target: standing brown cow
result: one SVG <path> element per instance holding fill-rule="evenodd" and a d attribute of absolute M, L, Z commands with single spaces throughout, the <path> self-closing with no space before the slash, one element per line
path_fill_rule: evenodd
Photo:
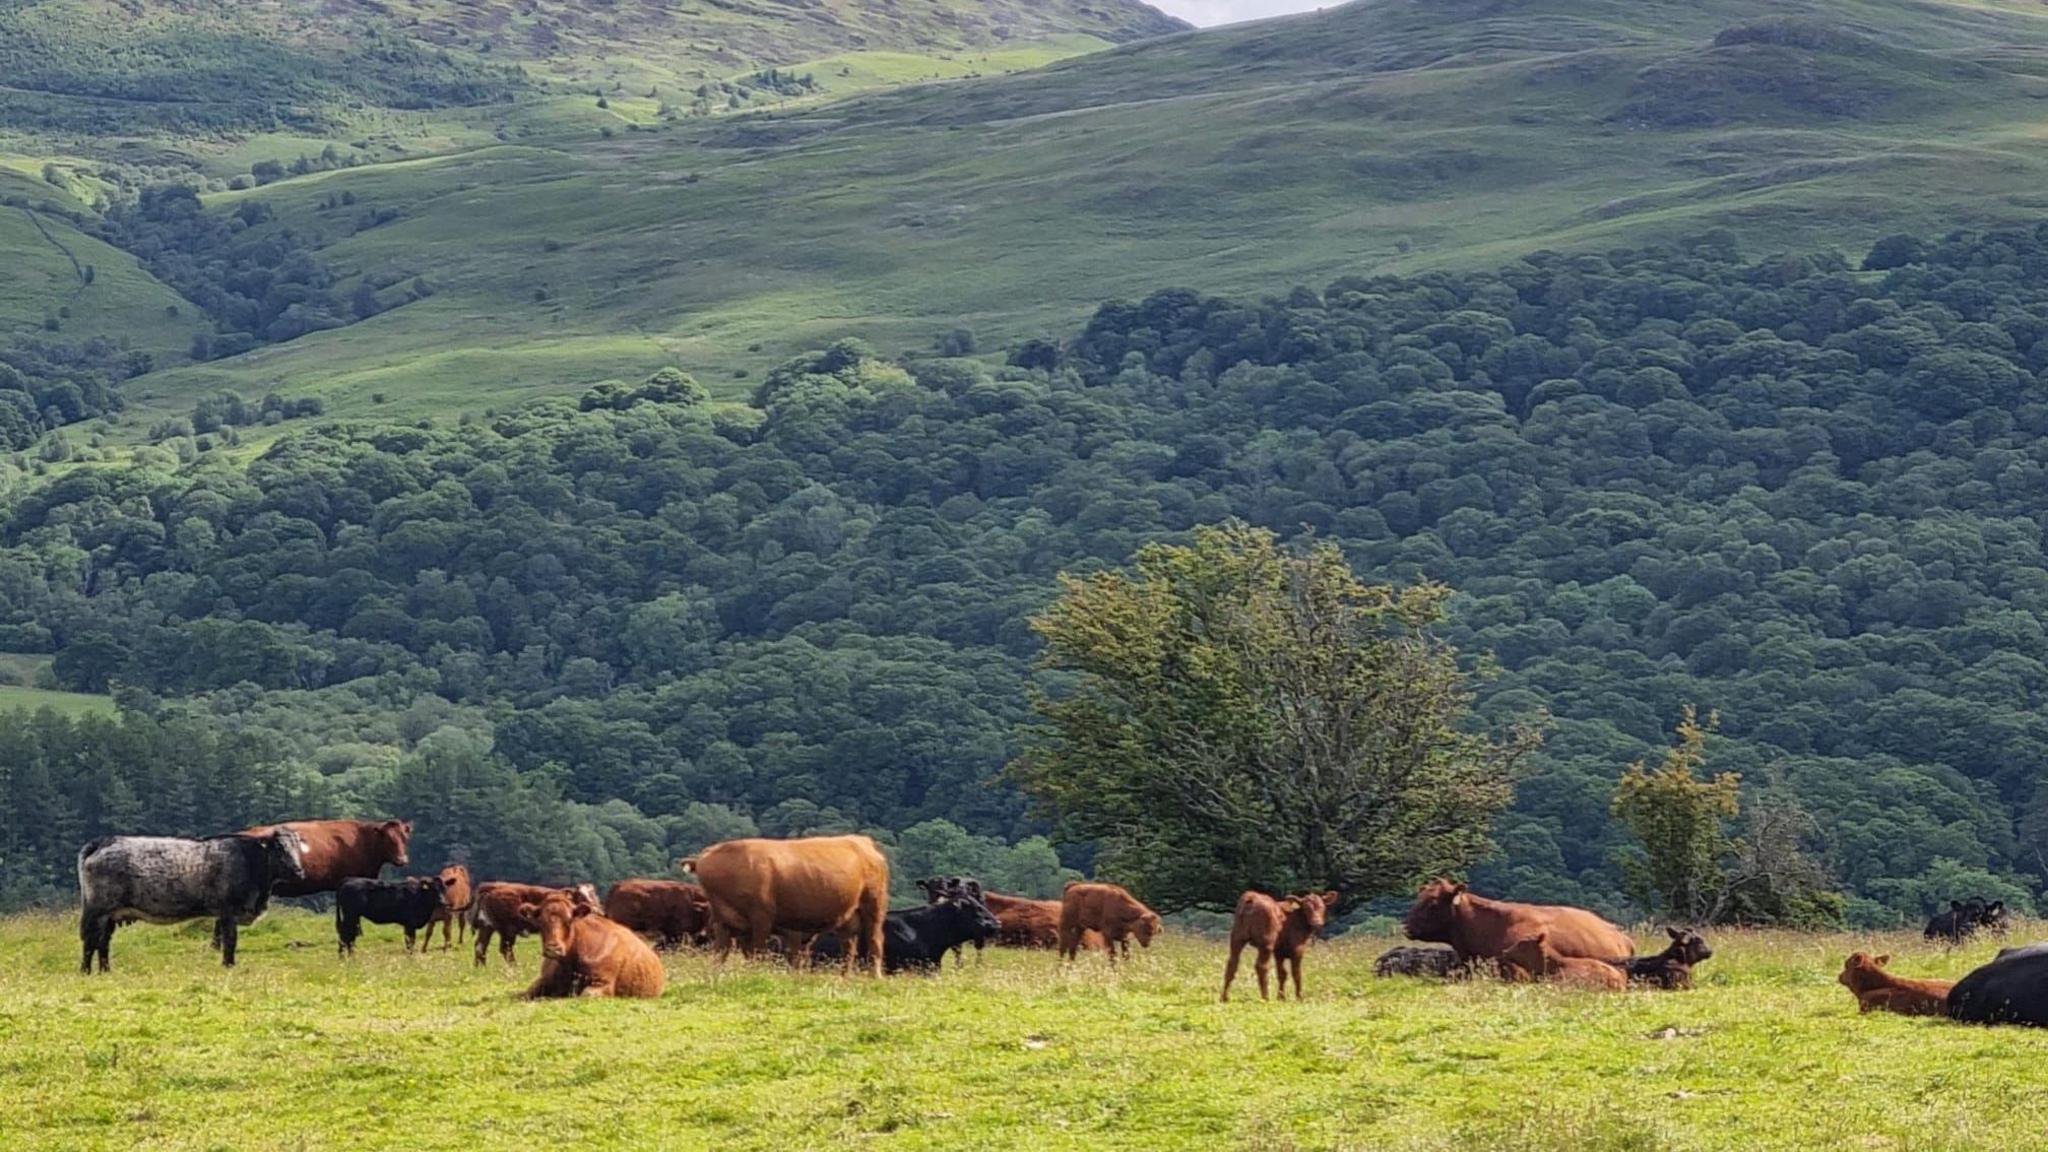
<path fill-rule="evenodd" d="M 1230 989 L 1240 965 L 1241 953 L 1247 945 L 1257 949 L 1255 967 L 1262 999 L 1268 999 L 1268 973 L 1276 956 L 1279 962 L 1279 995 L 1284 1002 L 1291 962 L 1296 1000 L 1302 1000 L 1301 955 L 1327 924 L 1327 911 L 1340 900 L 1339 892 L 1307 893 L 1279 900 L 1254 890 L 1243 893 L 1235 908 L 1230 939 L 1230 954 L 1225 970 L 1221 1001 L 1227 1003 Z"/>
<path fill-rule="evenodd" d="M 665 985 L 665 971 L 657 955 L 635 932 L 605 917 L 583 893 L 552 890 L 538 903 L 522 903 L 518 913 L 523 925 L 541 936 L 543 955 L 542 970 L 526 994 L 529 999 L 569 996 L 659 998 Z"/>
<path fill-rule="evenodd" d="M 710 901 L 699 886 L 675 881 L 632 879 L 617 883 L 605 894 L 604 905 L 606 917 L 644 936 L 657 937 L 662 947 L 675 948 L 686 942 L 696 943 L 708 931 L 710 920 Z"/>
<path fill-rule="evenodd" d="M 808 955 L 808 940 L 828 931 L 855 945 L 847 950 L 849 967 L 858 953 L 877 977 L 883 969 L 883 928 L 888 904 L 889 864 L 872 838 L 848 835 L 788 840 L 740 839 L 713 845 L 695 857 L 680 861 L 678 866 L 697 875 L 711 906 L 713 946 L 722 962 L 737 939 L 744 954 L 751 957 L 765 949 L 771 937 L 785 933 L 799 941 L 792 954 L 800 964 Z"/>
<path fill-rule="evenodd" d="M 1103 883 L 1070 882 L 1064 890 L 1059 923 L 1059 947 L 1062 958 L 1075 959 L 1082 945 L 1085 931 L 1093 930 L 1102 936 L 1104 954 L 1114 963 L 1119 945 L 1127 959 L 1129 954 L 1128 940 L 1135 935 L 1142 947 L 1148 948 L 1152 939 L 1163 930 L 1161 918 L 1121 886 Z"/>
<path fill-rule="evenodd" d="M 475 934 L 474 961 L 477 966 L 485 965 L 491 936 L 499 935 L 501 955 L 507 964 L 516 963 L 514 947 L 519 935 L 536 930 L 521 913 L 525 904 L 540 905 L 550 893 L 561 892 L 581 899 L 601 911 L 602 906 L 595 888 L 588 884 L 580 884 L 569 890 L 510 882 L 485 882 L 475 887 L 470 913 L 470 929 Z"/>
<path fill-rule="evenodd" d="M 250 828 L 243 835 L 264 836 L 286 827 L 298 835 L 306 847 L 304 855 L 305 875 L 301 880 L 279 881 L 274 890 L 274 896 L 295 897 L 336 891 L 344 880 L 355 878 L 377 879 L 386 863 L 398 868 L 408 867 L 411 822 L 396 820 L 377 822 L 342 820 L 295 821 Z"/>
<path fill-rule="evenodd" d="M 443 951 L 449 950 L 453 942 L 461 940 L 468 918 L 467 913 L 474 899 L 474 890 L 468 870 L 462 864 L 444 866 L 437 874 L 443 885 L 445 896 L 444 904 L 436 910 L 426 927 L 426 933 L 420 944 L 423 952 L 430 943 L 435 926 L 439 924 L 443 937 Z"/>
<path fill-rule="evenodd" d="M 1464 884 L 1438 879 L 1424 885 L 1405 919 L 1404 932 L 1409 939 L 1450 945 L 1461 961 L 1475 958 L 1496 959 L 1522 938 L 1546 932 L 1549 946 L 1560 956 L 1612 960 L 1634 956 L 1634 942 L 1624 931 L 1588 910 L 1562 906 L 1524 904 L 1492 900 L 1470 893 Z"/>

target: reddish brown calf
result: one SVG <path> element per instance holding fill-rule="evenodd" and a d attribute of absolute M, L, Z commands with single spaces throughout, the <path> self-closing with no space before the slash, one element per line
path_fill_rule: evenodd
<path fill-rule="evenodd" d="M 1221 1000 L 1228 1003 L 1230 987 L 1238 971 L 1242 952 L 1247 945 L 1257 949 L 1255 965 L 1262 1001 L 1268 998 L 1268 973 L 1276 957 L 1279 963 L 1279 996 L 1284 1002 L 1291 963 L 1297 1002 L 1302 1000 L 1301 955 L 1326 925 L 1327 912 L 1340 899 L 1339 892 L 1310 893 L 1278 899 L 1253 891 L 1243 892 L 1236 907 L 1231 930 L 1230 953 L 1225 972 Z"/>
<path fill-rule="evenodd" d="M 523 903 L 518 912 L 523 924 L 540 935 L 543 953 L 542 971 L 526 994 L 529 999 L 573 996 L 659 998 L 665 985 L 665 971 L 657 955 L 638 934 L 602 915 L 584 895 L 551 890 L 540 903 Z"/>
<path fill-rule="evenodd" d="M 1602 960 L 1568 956 L 1559 953 L 1551 943 L 1547 931 L 1516 940 L 1500 957 L 1524 970 L 1535 979 L 1601 990 L 1624 991 L 1627 987 L 1627 977 L 1621 969 Z"/>
<path fill-rule="evenodd" d="M 442 931 L 444 952 L 462 938 L 468 921 L 468 911 L 475 898 L 475 893 L 467 867 L 458 864 L 446 866 L 437 874 L 444 885 L 445 901 L 426 925 L 426 933 L 421 946 L 423 951 L 430 942 L 435 926 L 439 925 Z"/>
<path fill-rule="evenodd" d="M 1862 1013 L 1878 1010 L 1909 1016 L 1946 1016 L 1948 998 L 1955 982 L 1897 977 L 1885 970 L 1890 955 L 1871 956 L 1861 951 L 1848 956 L 1838 980 L 1855 995 Z"/>
<path fill-rule="evenodd" d="M 1163 930 L 1162 918 L 1121 887 L 1113 884 L 1075 882 L 1068 884 L 1063 895 L 1059 925 L 1059 947 L 1063 959 L 1076 958 L 1089 930 L 1100 934 L 1105 955 L 1114 963 L 1119 945 L 1128 958 L 1128 939 L 1135 936 L 1142 947 L 1149 947 L 1151 940 Z"/>

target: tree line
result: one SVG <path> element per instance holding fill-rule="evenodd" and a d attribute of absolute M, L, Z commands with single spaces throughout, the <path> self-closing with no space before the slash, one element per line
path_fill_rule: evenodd
<path fill-rule="evenodd" d="M 1886 240 L 1858 265 L 1829 254 L 1744 257 L 1724 235 L 1663 249 L 1531 256 L 1488 272 L 1356 277 L 1255 302 L 1177 290 L 1103 308 L 1071 339 L 1028 341 L 1002 367 L 956 358 L 893 364 L 848 341 L 770 372 L 747 414 L 704 404 L 698 391 L 611 386 L 442 429 L 325 425 L 290 434 L 246 467 L 218 460 L 73 472 L 15 496 L 0 516 L 0 648 L 53 654 L 64 686 L 175 700 L 239 694 L 285 709 L 386 682 L 474 714 L 490 757 L 570 803 L 668 817 L 702 803 L 790 823 L 906 829 L 934 818 L 1006 843 L 1048 830 L 1002 773 L 1020 751 L 1041 649 L 1028 621 L 1058 594 L 1057 576 L 1125 565 L 1146 545 L 1231 520 L 1327 542 L 1374 584 L 1449 587 L 1437 635 L 1496 666 L 1476 687 L 1472 721 L 1489 732 L 1547 712 L 1548 739 L 1525 757 L 1474 882 L 1519 896 L 1625 910 L 1643 895 L 1626 864 L 1642 846 L 1615 807 L 1625 766 L 1658 754 L 1686 704 L 1719 714 L 1716 766 L 1739 775 L 1745 801 L 1795 801 L 1856 922 L 1893 923 L 1961 886 L 2022 900 L 2044 877 L 2047 650 L 2039 504 L 2048 490 L 2048 228 Z"/>

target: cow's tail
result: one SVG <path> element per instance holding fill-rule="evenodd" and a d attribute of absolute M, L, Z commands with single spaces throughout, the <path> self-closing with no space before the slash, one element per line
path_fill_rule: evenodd
<path fill-rule="evenodd" d="M 97 838 L 82 846 L 78 854 L 78 860 L 81 865 L 90 857 L 114 842 L 116 838 L 111 836 Z"/>
<path fill-rule="evenodd" d="M 114 837 L 102 837 L 93 840 L 82 846 L 78 854 L 76 865 L 79 892 L 82 904 L 90 904 L 90 890 L 87 873 L 87 863 L 93 855 L 113 843 Z"/>

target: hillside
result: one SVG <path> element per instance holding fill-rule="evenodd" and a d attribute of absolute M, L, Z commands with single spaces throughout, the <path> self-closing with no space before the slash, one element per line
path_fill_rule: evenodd
<path fill-rule="evenodd" d="M 350 273 L 437 268 L 440 296 L 366 325 L 150 382 L 168 415 L 211 387 L 316 392 L 342 412 L 369 413 L 371 394 L 419 395 L 418 411 L 476 408 L 678 361 L 730 396 L 745 394 L 735 377 L 849 332 L 894 349 L 916 349 L 959 327 L 993 344 L 1070 324 L 1102 298 L 1180 282 L 1215 290 L 1270 291 L 1351 271 L 1481 266 L 1535 248 L 1589 249 L 1729 227 L 1751 244 L 1861 249 L 1882 233 L 2029 219 L 2048 203 L 2039 125 L 2048 91 L 2048 14 L 2035 5 L 1889 0 L 1617 4 L 1596 0 L 1363 0 L 1321 14 L 1154 40 L 1028 72 L 646 132 L 483 148 L 430 162 L 352 169 L 217 199 L 223 210 L 260 195 L 291 225 L 309 227 L 316 202 L 342 188 L 400 210 L 398 224 L 335 242 L 329 257 Z"/>

